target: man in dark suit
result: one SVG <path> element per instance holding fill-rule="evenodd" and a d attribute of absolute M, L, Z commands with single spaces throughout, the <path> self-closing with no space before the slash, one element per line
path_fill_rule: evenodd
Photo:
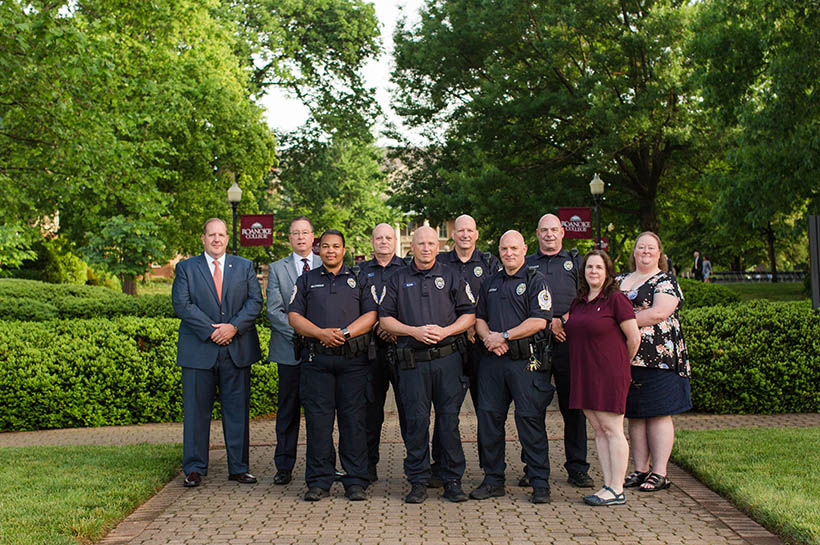
<path fill-rule="evenodd" d="M 294 355 L 293 338 L 294 331 L 288 322 L 288 303 L 297 279 L 302 273 L 321 266 L 321 259 L 312 252 L 314 229 L 309 219 L 302 215 L 293 219 L 289 226 L 289 242 L 293 253 L 271 264 L 268 272 L 267 293 L 267 316 L 271 325 L 268 361 L 276 362 L 279 377 L 278 404 L 276 419 L 276 435 L 277 441 L 274 457 L 277 472 L 274 478 L 274 483 L 280 485 L 288 484 L 292 479 L 292 472 L 295 464 L 300 421 L 300 362 Z"/>
<path fill-rule="evenodd" d="M 696 280 L 700 281 L 704 281 L 704 262 L 698 251 L 695 251 L 693 255 L 694 261 L 692 271 L 694 274 Z"/>
<path fill-rule="evenodd" d="M 262 358 L 255 323 L 262 306 L 261 289 L 251 261 L 225 253 L 228 241 L 227 227 L 223 219 L 213 218 L 206 221 L 201 238 L 205 253 L 180 262 L 176 267 L 172 293 L 173 308 L 181 320 L 178 341 L 177 362 L 182 368 L 182 383 L 184 410 L 183 465 L 186 487 L 199 486 L 202 476 L 207 475 L 210 421 L 217 388 L 222 406 L 223 428 L 230 480 L 245 484 L 255 483 L 256 479 L 249 471 L 249 422 L 250 366 Z"/>

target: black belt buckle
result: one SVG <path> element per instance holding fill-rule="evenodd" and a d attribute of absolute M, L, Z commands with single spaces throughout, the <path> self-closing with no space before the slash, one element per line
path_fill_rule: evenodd
<path fill-rule="evenodd" d="M 429 349 L 430 362 L 431 361 L 441 358 L 441 349 L 437 347 L 436 347 Z"/>

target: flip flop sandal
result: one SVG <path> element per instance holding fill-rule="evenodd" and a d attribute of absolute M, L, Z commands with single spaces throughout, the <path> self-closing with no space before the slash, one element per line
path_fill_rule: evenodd
<path fill-rule="evenodd" d="M 638 487 L 645 481 L 650 474 L 650 472 L 642 472 L 634 471 L 626 477 L 623 487 L 627 488 Z"/>
<path fill-rule="evenodd" d="M 651 473 L 637 490 L 643 492 L 653 492 L 665 489 L 670 487 L 671 483 L 667 476 L 662 476 L 656 473 Z M 648 486 L 642 486 L 644 485 L 650 485 Z"/>

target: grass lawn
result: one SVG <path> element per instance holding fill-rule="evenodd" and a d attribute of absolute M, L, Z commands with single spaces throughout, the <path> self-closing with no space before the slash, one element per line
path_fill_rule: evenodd
<path fill-rule="evenodd" d="M 172 283 L 170 280 L 163 279 L 161 280 L 153 280 L 145 282 L 141 281 L 137 281 L 137 295 L 154 295 L 158 294 L 171 295 Z"/>
<path fill-rule="evenodd" d="M 757 428 L 743 429 L 696 431 L 676 431 L 676 442 L 672 459 L 711 488 L 730 500 L 757 521 L 792 543 L 820 545 L 820 499 L 817 480 L 820 475 L 820 428 Z"/>
<path fill-rule="evenodd" d="M 773 301 L 787 301 L 811 298 L 803 293 L 804 286 L 802 282 L 780 282 L 776 283 L 764 282 L 726 282 L 717 284 L 724 286 L 737 293 L 740 297 L 741 301 L 745 301 L 755 299 L 767 299 Z"/>
<path fill-rule="evenodd" d="M 4 545 L 76 545 L 80 543 L 93 543 L 153 494 L 176 474 L 182 457 L 182 445 L 144 445 L 122 446 L 91 446 L 0 447 L 0 542 Z"/>

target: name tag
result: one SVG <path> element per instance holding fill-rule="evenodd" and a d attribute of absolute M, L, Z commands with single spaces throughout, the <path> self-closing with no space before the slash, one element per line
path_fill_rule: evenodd
<path fill-rule="evenodd" d="M 414 282 L 408 282 L 410 283 L 406 283 L 402 286 L 405 288 L 407 288 L 415 286 L 417 284 Z"/>
<path fill-rule="evenodd" d="M 367 277 L 369 278 L 374 276 L 376 274 L 373 272 L 369 272 L 368 274 L 367 272 Z"/>
<path fill-rule="evenodd" d="M 310 285 L 311 290 L 312 289 L 315 288 L 321 288 L 325 286 L 325 284 L 323 283 L 321 284 L 316 284 Z"/>
<path fill-rule="evenodd" d="M 495 288 L 490 288 L 488 291 L 488 293 L 496 292 L 497 290 L 497 288 L 493 287 Z"/>

